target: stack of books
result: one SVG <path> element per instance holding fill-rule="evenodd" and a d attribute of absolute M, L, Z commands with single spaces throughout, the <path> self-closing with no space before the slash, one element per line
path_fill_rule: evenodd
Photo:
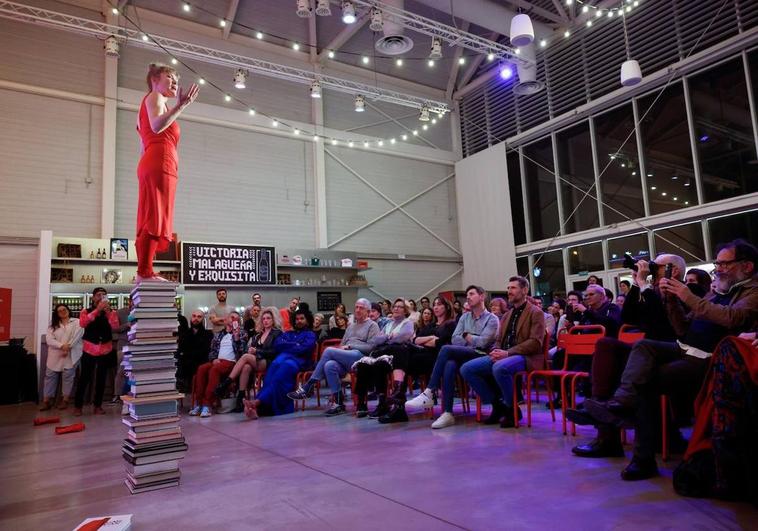
<path fill-rule="evenodd" d="M 175 307 L 176 283 L 156 281 L 142 281 L 131 292 L 134 307 L 129 317 L 131 325 L 128 335 L 129 344 L 124 347 L 123 365 L 128 377 L 130 388 L 129 394 L 122 397 L 128 408 L 128 416 L 122 420 L 129 429 L 121 452 L 126 462 L 126 484 L 132 494 L 179 485 L 179 462 L 184 456 L 188 447 L 180 429 L 177 401 L 184 396 L 176 391 L 175 365 L 176 339 L 174 335 L 178 328 L 177 311 Z"/>

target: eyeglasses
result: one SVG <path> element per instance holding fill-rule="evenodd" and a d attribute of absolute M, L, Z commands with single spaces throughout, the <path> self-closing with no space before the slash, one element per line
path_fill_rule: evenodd
<path fill-rule="evenodd" d="M 744 261 L 743 259 L 735 259 L 731 260 L 717 261 L 712 262 L 712 264 L 715 268 L 722 267 L 727 267 L 734 263 Z"/>

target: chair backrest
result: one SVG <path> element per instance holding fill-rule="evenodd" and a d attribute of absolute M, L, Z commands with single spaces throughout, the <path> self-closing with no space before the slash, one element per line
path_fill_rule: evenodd
<path fill-rule="evenodd" d="M 549 365 L 550 335 L 550 331 L 546 329 L 543 345 L 543 364 L 542 368 L 547 369 Z"/>
<path fill-rule="evenodd" d="M 330 347 L 339 347 L 342 343 L 342 339 L 329 339 L 323 340 L 320 344 L 318 355 L 319 360 L 325 350 Z"/>
<path fill-rule="evenodd" d="M 601 325 L 578 325 L 573 327 L 568 334 L 561 334 L 559 337 L 559 346 L 565 349 L 564 363 L 562 370 L 568 370 L 568 361 L 570 356 L 590 356 L 594 354 L 596 342 L 605 336 L 605 327 Z"/>
<path fill-rule="evenodd" d="M 619 329 L 618 339 L 622 342 L 630 344 L 634 344 L 636 342 L 645 338 L 645 333 L 635 326 L 633 325 L 625 324 Z"/>

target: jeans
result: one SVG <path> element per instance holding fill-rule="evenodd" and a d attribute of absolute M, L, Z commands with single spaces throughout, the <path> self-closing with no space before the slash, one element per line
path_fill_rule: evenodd
<path fill-rule="evenodd" d="M 483 356 L 483 354 L 471 347 L 462 346 L 444 345 L 440 351 L 434 366 L 429 383 L 429 389 L 432 390 L 442 389 L 443 397 L 443 408 L 445 412 L 452 412 L 453 408 L 455 386 L 457 373 L 460 366 L 469 361 Z"/>
<path fill-rule="evenodd" d="M 74 383 L 77 367 L 75 366 L 69 369 L 64 369 L 60 372 L 54 371 L 48 368 L 45 369 L 44 392 L 44 400 L 55 400 L 57 391 L 58 382 L 62 375 L 62 396 L 64 400 L 68 400 L 70 398 Z"/>
<path fill-rule="evenodd" d="M 323 353 L 321 358 L 316 366 L 310 379 L 312 381 L 319 381 L 325 377 L 333 394 L 338 394 L 341 390 L 341 380 L 349 371 L 352 365 L 360 359 L 364 354 L 357 350 L 344 350 L 332 347 L 328 347 Z"/>
<path fill-rule="evenodd" d="M 667 342 L 651 340 L 640 340 L 632 348 L 620 380 L 620 384 L 614 394 L 615 399 L 630 406 L 636 406 L 638 395 L 638 390 L 649 384 L 657 373 L 656 369 L 665 364 L 682 359 L 684 355 L 682 350 L 676 342 Z"/>
<path fill-rule="evenodd" d="M 490 403 L 494 405 L 501 403 L 507 407 L 512 407 L 513 387 L 514 376 L 517 372 L 526 370 L 526 361 L 524 357 L 519 355 L 515 355 L 493 362 L 487 355 L 467 362 L 460 369 L 461 374 L 468 383 L 480 397 L 484 403 Z"/>

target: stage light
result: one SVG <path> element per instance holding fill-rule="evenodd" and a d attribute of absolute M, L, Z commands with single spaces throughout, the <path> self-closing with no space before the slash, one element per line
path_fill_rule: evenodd
<path fill-rule="evenodd" d="M 423 105 L 420 110 L 419 121 L 426 122 L 430 121 L 429 109 L 427 105 Z"/>
<path fill-rule="evenodd" d="M 312 16 L 312 12 L 309 0 L 296 0 L 296 13 L 298 17 L 303 18 L 308 18 Z"/>
<path fill-rule="evenodd" d="M 374 32 L 378 32 L 383 30 L 383 15 L 381 10 L 374 6 L 371 10 L 371 20 L 369 28 Z"/>
<path fill-rule="evenodd" d="M 320 84 L 318 80 L 315 80 L 311 83 L 310 92 L 311 97 L 316 99 L 321 98 L 321 88 Z"/>
<path fill-rule="evenodd" d="M 331 16 L 330 0 L 317 0 L 317 6 L 315 11 L 317 16 Z"/>
<path fill-rule="evenodd" d="M 237 69 L 234 76 L 234 84 L 235 88 L 240 89 L 246 89 L 246 79 L 247 75 L 243 69 Z"/>
<path fill-rule="evenodd" d="M 356 22 L 355 8 L 352 2 L 348 0 L 343 0 L 341 5 L 342 11 L 342 19 L 343 23 L 348 24 L 352 24 Z"/>
<path fill-rule="evenodd" d="M 433 37 L 429 57 L 429 59 L 436 60 L 442 58 L 442 44 L 439 38 Z"/>
<path fill-rule="evenodd" d="M 505 65 L 500 68 L 500 75 L 501 79 L 506 80 L 507 80 L 511 79 L 513 75 L 513 71 L 511 67 L 509 65 Z"/>
<path fill-rule="evenodd" d="M 365 100 L 363 96 L 361 95 L 356 95 L 355 100 L 355 112 L 364 112 L 365 110 Z"/>
<path fill-rule="evenodd" d="M 118 58 L 119 56 L 119 51 L 120 47 L 117 38 L 112 35 L 107 37 L 105 41 L 104 48 L 106 56 Z"/>

